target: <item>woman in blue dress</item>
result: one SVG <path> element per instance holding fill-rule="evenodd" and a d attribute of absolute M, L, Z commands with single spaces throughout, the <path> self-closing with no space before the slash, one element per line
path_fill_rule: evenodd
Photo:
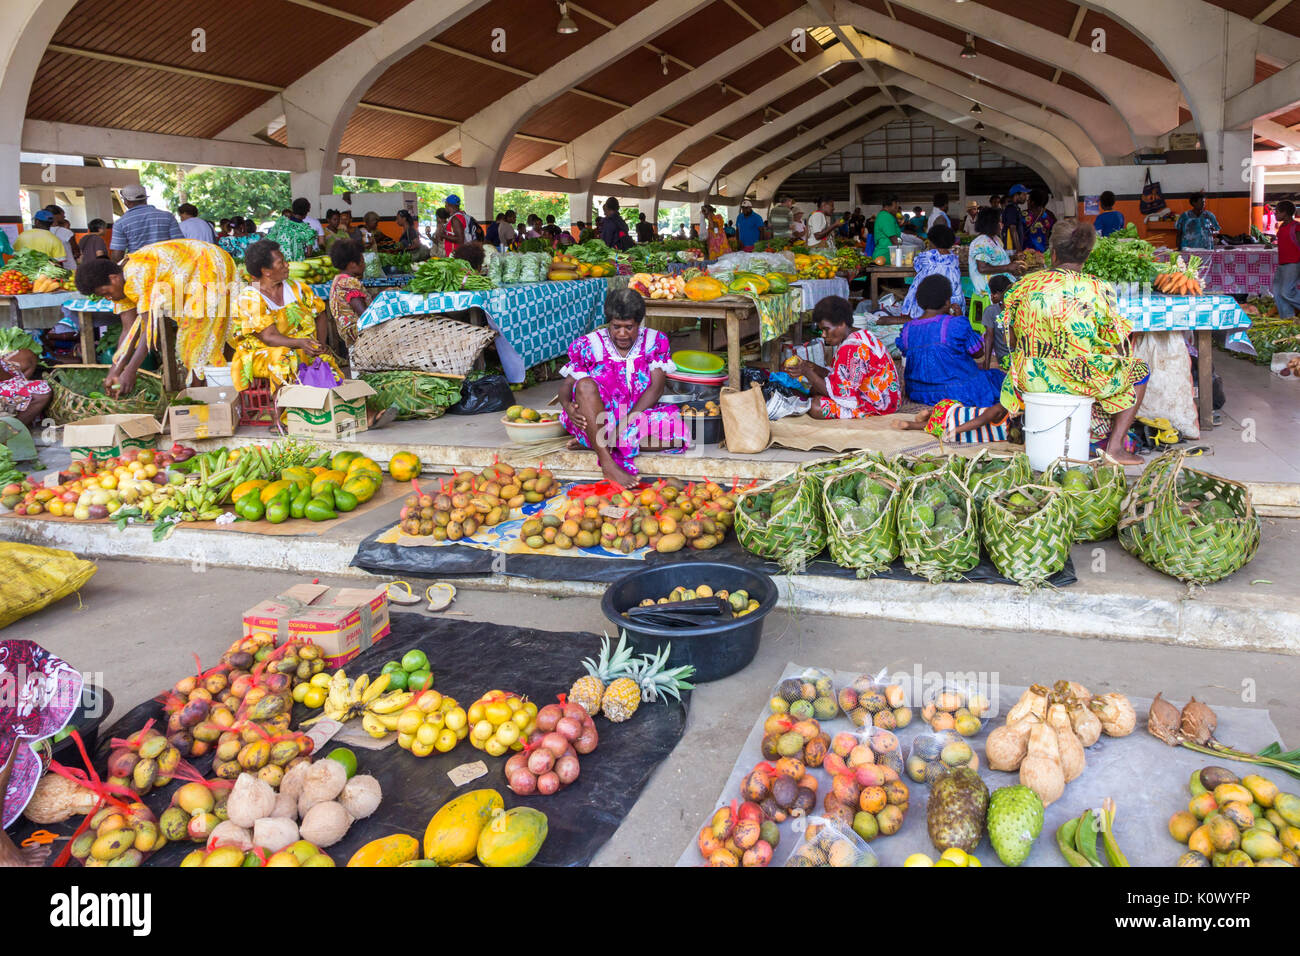
<path fill-rule="evenodd" d="M 955 234 L 949 226 L 940 222 L 928 231 L 928 239 L 933 247 L 916 255 L 913 264 L 916 275 L 903 303 L 903 313 L 914 318 L 921 316 L 922 308 L 916 303 L 916 291 L 920 282 L 932 274 L 942 275 L 949 281 L 955 314 L 963 314 L 965 310 L 965 301 L 961 286 L 961 273 L 960 256 L 952 250 L 956 243 Z"/>
<path fill-rule="evenodd" d="M 985 350 L 983 336 L 974 331 L 965 317 L 948 313 L 953 287 L 944 275 L 932 274 L 914 285 L 916 302 L 922 311 L 919 317 L 907 321 L 895 342 L 905 359 L 904 382 L 906 396 L 910 401 L 933 405 L 944 400 L 955 400 L 964 405 L 987 408 L 999 400 L 1004 373 L 1000 368 L 980 369 L 975 358 Z"/>

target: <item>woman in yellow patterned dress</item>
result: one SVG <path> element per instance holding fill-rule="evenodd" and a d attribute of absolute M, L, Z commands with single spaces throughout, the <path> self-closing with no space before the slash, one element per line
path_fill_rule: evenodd
<path fill-rule="evenodd" d="M 337 375 L 341 375 L 336 362 L 317 338 L 317 320 L 327 321 L 325 304 L 305 282 L 288 278 L 288 264 L 277 243 L 263 239 L 248 246 L 245 258 L 245 268 L 253 282 L 239 293 L 229 341 L 235 350 L 231 365 L 236 390 L 246 390 L 254 379 L 268 379 L 273 391 L 295 381 L 300 365 L 310 364 L 317 356 L 323 357 Z"/>
<path fill-rule="evenodd" d="M 1022 392 L 1083 395 L 1093 399 L 1093 438 L 1099 440 L 1105 435 L 1105 452 L 1123 464 L 1139 464 L 1142 460 L 1124 449 L 1124 440 L 1143 398 L 1149 373 L 1146 365 L 1131 355 L 1132 324 L 1119 312 L 1114 290 L 1108 283 L 1082 274 L 1082 268 L 1095 243 L 1096 233 L 1091 223 L 1058 222 L 1050 240 L 1054 268 L 1019 279 L 1004 296 L 1004 310 L 1000 320 L 1008 333 L 1010 370 L 1003 384 L 1000 405 L 1014 415 L 1023 409 Z"/>
<path fill-rule="evenodd" d="M 131 394 L 139 367 L 148 353 L 159 345 L 162 320 L 171 319 L 178 325 L 177 358 L 188 371 L 225 364 L 224 351 L 237 290 L 237 269 L 231 256 L 214 243 L 184 239 L 156 242 L 131 253 L 120 265 L 108 259 L 88 259 L 78 267 L 75 280 L 79 293 L 112 299 L 123 329 L 113 365 L 105 381 L 106 392 Z"/>

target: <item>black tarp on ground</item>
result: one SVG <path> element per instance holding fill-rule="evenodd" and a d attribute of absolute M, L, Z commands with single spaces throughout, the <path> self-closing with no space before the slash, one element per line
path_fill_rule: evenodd
<path fill-rule="evenodd" d="M 434 577 L 457 575 L 490 575 L 498 572 L 504 561 L 504 574 L 537 580 L 612 583 L 632 571 L 663 564 L 702 561 L 726 562 L 777 576 L 783 574 L 778 564 L 748 553 L 731 534 L 719 547 L 704 551 L 683 550 L 670 554 L 649 553 L 644 560 L 620 557 L 556 556 L 541 554 L 505 554 L 464 545 L 410 546 L 380 543 L 377 539 L 388 531 L 382 528 L 362 541 L 350 564 L 379 575 Z M 856 578 L 856 571 L 838 566 L 825 550 L 802 573 L 839 578 Z M 1017 585 L 1000 574 L 984 554 L 979 564 L 964 576 L 968 582 Z M 1068 560 L 1066 566 L 1048 581 L 1052 587 L 1066 587 L 1077 582 L 1072 562 Z M 925 580 L 909 572 L 899 559 L 892 567 L 875 577 L 899 580 Z"/>
<path fill-rule="evenodd" d="M 378 751 L 355 747 L 359 773 L 370 773 L 380 781 L 384 799 L 374 815 L 354 823 L 343 840 L 326 851 L 340 867 L 366 842 L 401 831 L 422 840 L 426 825 L 436 810 L 459 792 L 490 787 L 502 793 L 507 808 L 526 804 L 547 814 L 549 834 L 534 865 L 586 865 L 620 825 L 654 771 L 673 749 L 685 729 L 685 704 L 643 704 L 631 720 L 619 725 L 597 716 L 600 744 L 594 752 L 581 758 L 581 775 L 572 785 L 550 796 L 518 797 L 506 788 L 503 768 L 507 757 L 494 758 L 462 741 L 451 753 L 418 758 L 394 744 Z M 589 633 L 565 633 L 436 618 L 394 611 L 391 634 L 345 667 L 349 675 L 378 675 L 384 663 L 418 646 L 429 656 L 437 690 L 467 706 L 488 690 L 503 689 L 526 695 L 541 705 L 554 702 L 583 672 L 580 659 L 598 653 L 600 637 Z M 127 736 L 151 718 L 163 718 L 160 704 L 149 701 L 136 706 L 103 735 L 94 762 L 103 776 L 111 738 Z M 446 776 L 454 767 L 482 759 L 490 772 L 458 789 Z M 148 865 L 175 866 L 199 844 L 184 842 L 168 845 L 149 859 Z M 179 783 L 148 795 L 144 801 L 159 815 Z M 46 828 L 60 834 L 72 834 L 82 817 Z M 24 819 L 12 832 L 17 843 L 37 828 Z M 192 761 L 199 771 L 210 778 L 211 756 Z M 294 726 L 314 712 L 295 704 Z M 326 743 L 324 754 L 337 745 Z"/>

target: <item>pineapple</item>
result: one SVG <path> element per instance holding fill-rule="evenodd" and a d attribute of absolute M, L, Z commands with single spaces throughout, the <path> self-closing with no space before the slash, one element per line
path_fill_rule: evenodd
<path fill-rule="evenodd" d="M 626 646 L 625 631 L 611 657 L 608 635 L 603 639 L 599 658 L 594 662 L 589 657 L 582 662 L 589 674 L 578 679 L 572 686 L 568 695 L 569 700 L 582 706 L 590 715 L 595 716 L 601 712 L 602 700 L 607 691 L 607 684 L 627 675 L 632 662 L 633 649 Z"/>
<path fill-rule="evenodd" d="M 664 669 L 671 650 L 671 643 L 651 656 L 644 656 L 630 665 L 629 676 L 617 678 L 605 690 L 602 701 L 605 716 L 613 722 L 623 722 L 633 716 L 642 702 L 654 702 L 662 696 L 680 699 L 680 691 L 694 687 L 687 680 L 694 672 L 694 666 L 685 665 L 669 670 Z"/>

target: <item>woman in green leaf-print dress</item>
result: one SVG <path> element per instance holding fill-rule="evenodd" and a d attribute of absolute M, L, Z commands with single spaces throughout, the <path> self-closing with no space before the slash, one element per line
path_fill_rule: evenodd
<path fill-rule="evenodd" d="M 1002 321 L 1011 347 L 1009 373 L 1004 382 L 1000 404 L 1015 415 L 1022 410 L 1021 392 L 1071 394 L 1093 398 L 1093 438 L 1106 437 L 1106 453 L 1125 464 L 1139 464 L 1142 459 L 1124 450 L 1124 439 L 1140 406 L 1149 372 L 1145 364 L 1132 357 L 1130 345 L 1131 323 L 1119 312 L 1113 286 L 1082 273 L 1082 267 L 1095 243 L 1096 233 L 1091 223 L 1062 222 L 1053 230 L 1051 242 L 1053 269 L 1036 273 L 1017 281 L 1005 295 Z"/>

